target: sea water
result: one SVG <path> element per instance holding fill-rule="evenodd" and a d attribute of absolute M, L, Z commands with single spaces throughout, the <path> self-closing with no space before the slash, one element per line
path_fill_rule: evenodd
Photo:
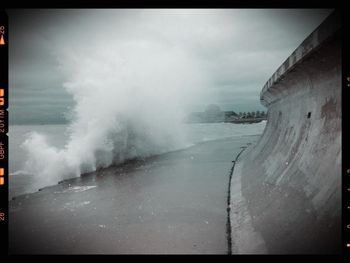
<path fill-rule="evenodd" d="M 9 129 L 9 155 L 10 189 L 10 198 L 23 194 L 37 191 L 39 188 L 55 184 L 60 180 L 58 178 L 56 181 L 48 180 L 42 180 L 38 181 L 37 175 L 27 170 L 28 162 L 31 153 L 34 149 L 26 149 L 25 142 L 33 132 L 40 133 L 46 137 L 47 143 L 58 149 L 63 149 L 69 139 L 69 130 L 67 125 L 11 125 Z M 199 143 L 220 139 L 234 137 L 257 135 L 262 134 L 265 127 L 266 121 L 254 124 L 211 123 L 182 124 L 181 129 L 185 135 L 185 139 L 186 143 L 168 150 L 168 151 L 186 148 Z"/>

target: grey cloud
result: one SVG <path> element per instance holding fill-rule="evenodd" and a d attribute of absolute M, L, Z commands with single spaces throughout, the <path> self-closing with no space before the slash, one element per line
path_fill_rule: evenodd
<path fill-rule="evenodd" d="M 200 104 L 194 105 L 194 109 L 203 110 L 207 104 L 218 103 L 222 108 L 240 111 L 263 109 L 259 102 L 259 94 L 262 87 L 275 70 L 330 12 L 330 10 L 319 10 L 237 9 L 213 10 L 209 9 L 147 10 L 134 10 L 123 9 L 119 10 L 9 10 L 10 33 L 10 123 L 63 122 L 63 116 L 73 104 L 73 100 L 63 87 L 65 80 L 64 74 L 59 67 L 60 50 L 68 49 L 72 51 L 90 47 L 91 39 L 103 42 L 111 38 L 130 39 L 136 40 L 158 38 L 165 45 L 174 46 L 185 51 L 195 58 L 208 79 L 208 85 L 202 88 L 203 100 Z M 129 27 L 138 29 L 130 32 Z M 143 23 L 147 19 L 148 23 Z"/>

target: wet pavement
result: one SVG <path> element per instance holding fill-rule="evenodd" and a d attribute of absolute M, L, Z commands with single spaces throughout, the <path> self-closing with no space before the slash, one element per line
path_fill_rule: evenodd
<path fill-rule="evenodd" d="M 149 158 L 143 161 L 133 161 L 117 167 L 112 167 L 77 178 L 65 181 L 55 186 L 45 188 L 38 192 L 17 197 L 10 202 L 9 229 L 10 243 L 10 253 L 41 254 L 120 254 L 156 254 L 160 253 L 171 254 L 204 254 L 228 254 L 227 223 L 227 196 L 229 176 L 232 165 L 232 161 L 241 150 L 241 147 L 257 140 L 259 136 L 245 136 L 202 143 L 186 149 Z"/>

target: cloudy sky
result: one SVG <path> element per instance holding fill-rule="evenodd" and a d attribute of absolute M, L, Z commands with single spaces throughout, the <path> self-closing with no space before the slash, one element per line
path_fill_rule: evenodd
<path fill-rule="evenodd" d="M 331 10 L 253 9 L 188 9 L 166 10 L 161 9 L 149 10 L 135 9 L 105 10 L 101 9 L 95 10 L 8 10 L 10 27 L 10 123 L 16 124 L 63 123 L 74 106 L 74 99 L 66 92 L 64 85 L 66 76 L 60 62 L 62 52 L 71 52 L 72 56 L 86 48 L 86 57 L 96 44 L 107 45 L 117 38 L 119 43 L 125 39 L 136 42 L 151 39 L 183 51 L 196 62 L 205 82 L 198 95 L 201 99 L 193 103 L 192 111 L 203 111 L 208 104 L 217 104 L 224 110 L 249 111 L 265 109 L 259 104 L 259 94 L 264 84 L 277 68 L 318 25 L 327 17 Z"/>

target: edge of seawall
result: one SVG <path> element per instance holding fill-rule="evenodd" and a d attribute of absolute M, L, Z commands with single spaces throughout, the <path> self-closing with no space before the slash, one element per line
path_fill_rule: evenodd
<path fill-rule="evenodd" d="M 340 15 L 336 10 L 317 28 L 303 42 L 277 70 L 261 90 L 261 103 L 268 108 L 268 119 L 265 130 L 258 143 L 248 149 L 238 162 L 232 178 L 231 188 L 236 190 L 231 196 L 232 253 L 312 254 L 325 253 L 337 253 L 341 251 L 341 20 Z M 240 196 L 240 202 L 236 196 Z M 235 230 L 240 232 L 235 234 Z"/>

